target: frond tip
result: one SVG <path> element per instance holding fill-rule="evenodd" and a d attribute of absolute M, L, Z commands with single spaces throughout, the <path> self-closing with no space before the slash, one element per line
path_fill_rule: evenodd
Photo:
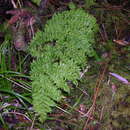
<path fill-rule="evenodd" d="M 94 17 L 87 13 L 81 9 L 65 11 L 64 12 L 56 14 L 49 20 L 45 26 L 44 31 L 37 32 L 34 38 L 30 44 L 29 50 L 32 55 L 36 57 L 36 59 L 31 65 L 31 71 L 32 83 L 33 93 L 32 91 L 34 109 L 40 116 L 41 121 L 46 120 L 47 113 L 51 113 L 52 107 L 56 107 L 56 102 L 60 101 L 63 95 L 63 91 L 69 93 L 70 89 L 67 85 L 67 81 L 72 81 L 75 85 L 80 78 L 80 71 L 85 67 L 87 62 L 87 57 L 95 56 L 95 52 L 93 48 L 94 40 L 94 35 L 98 30 L 98 26 Z"/>

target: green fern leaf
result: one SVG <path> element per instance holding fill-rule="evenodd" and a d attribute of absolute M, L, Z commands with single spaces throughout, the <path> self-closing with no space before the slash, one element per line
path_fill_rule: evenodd
<path fill-rule="evenodd" d="M 50 113 L 52 111 L 52 107 L 55 107 L 57 102 L 61 100 L 63 96 L 63 91 L 69 93 L 70 93 L 70 89 L 67 84 L 68 81 L 72 81 L 76 85 L 80 79 L 80 73 L 87 64 L 87 58 L 95 55 L 96 54 L 93 48 L 94 42 L 94 36 L 98 29 L 95 18 L 81 9 L 74 10 L 66 11 L 56 14 L 49 20 L 45 26 L 44 31 L 38 31 L 30 44 L 29 50 L 32 55 L 36 57 L 36 59 L 31 65 L 31 71 L 32 85 L 33 91 L 32 93 L 34 109 L 40 116 L 40 120 L 43 121 L 46 119 L 47 113 Z"/>

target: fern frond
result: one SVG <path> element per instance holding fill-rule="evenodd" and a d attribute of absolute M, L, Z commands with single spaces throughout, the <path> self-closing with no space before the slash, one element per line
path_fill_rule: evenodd
<path fill-rule="evenodd" d="M 64 12 L 56 14 L 49 20 L 45 26 L 44 31 L 38 31 L 30 44 L 29 50 L 32 55 L 36 57 L 36 60 L 32 62 L 31 69 L 32 84 L 33 92 L 32 91 L 34 109 L 40 116 L 41 121 L 46 120 L 47 113 L 51 112 L 52 107 L 56 106 L 56 102 L 60 101 L 63 95 L 63 91 L 69 93 L 70 89 L 67 85 L 67 81 L 71 81 L 75 84 L 77 84 L 80 77 L 80 71 L 85 67 L 87 62 L 87 58 L 95 55 L 95 52 L 93 48 L 94 40 L 94 35 L 98 29 L 95 18 L 81 9 L 65 11 Z"/>

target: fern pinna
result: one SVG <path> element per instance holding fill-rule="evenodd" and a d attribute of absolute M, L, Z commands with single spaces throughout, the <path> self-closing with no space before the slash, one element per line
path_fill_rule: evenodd
<path fill-rule="evenodd" d="M 43 121 L 46 119 L 48 113 L 52 112 L 52 107 L 55 107 L 57 102 L 59 102 L 63 96 L 63 91 L 69 93 L 71 88 L 67 86 L 67 81 L 72 81 L 75 85 L 80 78 L 80 73 L 86 65 L 87 61 L 87 57 L 91 57 L 95 55 L 95 52 L 93 48 L 94 40 L 94 36 L 98 29 L 95 18 L 81 9 L 72 9 L 74 10 L 65 11 L 61 13 L 56 14 L 47 22 L 43 31 L 38 31 L 30 44 L 29 50 L 32 55 L 36 58 L 31 65 L 31 74 L 32 84 L 33 92 L 32 90 L 33 103 L 35 111 L 40 115 L 40 120 Z"/>

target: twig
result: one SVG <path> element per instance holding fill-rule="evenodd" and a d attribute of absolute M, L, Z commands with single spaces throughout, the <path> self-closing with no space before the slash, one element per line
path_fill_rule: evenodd
<path fill-rule="evenodd" d="M 103 106 L 101 110 L 100 119 L 101 122 L 103 116 L 104 106 Z"/>
<path fill-rule="evenodd" d="M 29 117 L 24 114 L 16 112 L 5 112 L 2 114 L 14 114 L 24 116 L 29 122 L 33 122 L 32 121 Z"/>
<path fill-rule="evenodd" d="M 102 81 L 104 77 L 104 75 L 106 71 L 107 65 L 109 63 L 106 63 L 102 73 L 100 77 L 98 79 L 96 83 L 96 91 L 94 95 L 93 102 L 92 106 L 90 108 L 86 114 L 87 116 L 89 114 L 90 117 L 93 117 L 91 115 L 93 114 L 96 103 L 96 101 L 99 91 L 100 86 Z M 87 128 L 88 123 L 90 119 L 91 118 L 88 118 L 83 129 L 84 130 L 88 129 Z"/>
<path fill-rule="evenodd" d="M 18 8 L 14 1 L 15 0 L 11 0 L 11 2 L 14 8 Z"/>
<path fill-rule="evenodd" d="M 33 130 L 33 128 L 36 116 L 35 114 L 33 121 L 32 122 L 32 126 L 31 124 L 30 130 Z"/>

